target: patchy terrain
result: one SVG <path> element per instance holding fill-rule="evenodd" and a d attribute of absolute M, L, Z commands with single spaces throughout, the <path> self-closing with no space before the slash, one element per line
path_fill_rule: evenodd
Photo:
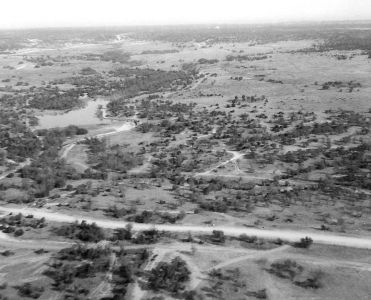
<path fill-rule="evenodd" d="M 129 28 L 89 31 L 33 31 L 28 38 L 19 33 L 0 33 L 0 227 L 0 299 L 273 299 L 368 299 L 371 292 L 369 285 L 371 266 L 371 110 L 370 98 L 371 29 L 358 30 L 351 24 L 340 27 L 334 24 L 321 27 L 309 25 L 271 28 L 247 26 L 218 28 L 136 29 Z"/>

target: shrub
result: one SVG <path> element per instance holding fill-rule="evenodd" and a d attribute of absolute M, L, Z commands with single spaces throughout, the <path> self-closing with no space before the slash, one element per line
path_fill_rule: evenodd
<path fill-rule="evenodd" d="M 31 285 L 31 283 L 25 283 L 22 285 L 15 288 L 19 290 L 18 291 L 19 296 L 23 297 L 27 297 L 31 298 L 36 299 L 40 297 L 44 291 L 44 288 Z"/>
<path fill-rule="evenodd" d="M 304 248 L 306 249 L 310 247 L 310 246 L 313 242 L 313 240 L 309 237 L 304 237 L 306 238 L 301 238 L 301 240 L 300 241 L 293 244 L 294 247 L 299 248 Z"/>
<path fill-rule="evenodd" d="M 269 270 L 268 271 L 273 274 L 281 278 L 283 278 L 293 280 L 295 276 L 296 276 L 302 273 L 304 269 L 303 267 L 294 261 L 289 259 L 272 263 Z"/>
<path fill-rule="evenodd" d="M 241 241 L 249 243 L 255 243 L 257 240 L 257 236 L 249 236 L 245 234 L 241 234 L 238 239 Z"/>
<path fill-rule="evenodd" d="M 17 237 L 22 236 L 24 233 L 23 229 L 20 228 L 18 229 L 14 232 L 14 236 Z"/>
<path fill-rule="evenodd" d="M 184 283 L 188 281 L 190 273 L 185 262 L 181 258 L 177 257 L 170 262 L 171 263 L 163 262 L 159 263 L 155 268 L 151 270 L 149 275 L 148 282 L 150 288 L 156 291 L 163 289 L 172 293 L 177 294 L 185 288 Z"/>
<path fill-rule="evenodd" d="M 285 260 L 272 263 L 268 272 L 269 272 L 281 278 L 289 279 L 296 285 L 305 288 L 310 288 L 317 289 L 322 286 L 321 280 L 323 276 L 323 272 L 319 270 L 312 270 L 308 271 L 302 266 L 293 260 L 287 259 Z"/>
<path fill-rule="evenodd" d="M 225 238 L 226 239 L 223 231 L 217 230 L 213 230 L 212 234 L 210 238 L 211 241 L 215 243 L 221 243 L 221 244 L 225 242 Z"/>
<path fill-rule="evenodd" d="M 316 271 L 311 271 L 306 274 L 305 274 L 294 279 L 294 284 L 300 286 L 304 288 L 310 288 L 317 289 L 321 287 L 322 287 L 322 285 L 321 280 L 323 276 L 323 272 L 319 270 L 314 270 Z"/>
<path fill-rule="evenodd" d="M 76 221 L 76 223 L 59 227 L 54 229 L 54 232 L 58 235 L 67 237 L 73 239 L 78 239 L 85 242 L 97 242 L 103 240 L 105 237 L 103 230 L 94 223 L 90 224 L 89 225 L 86 221 L 82 221 L 79 225 Z"/>
<path fill-rule="evenodd" d="M 132 227 L 129 223 L 125 228 L 119 228 L 114 231 L 113 241 L 114 240 L 131 240 L 132 236 Z"/>

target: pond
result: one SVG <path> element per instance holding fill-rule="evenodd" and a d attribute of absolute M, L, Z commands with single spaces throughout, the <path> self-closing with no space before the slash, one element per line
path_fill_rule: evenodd
<path fill-rule="evenodd" d="M 112 120 L 104 119 L 104 118 L 106 105 L 109 101 L 102 99 L 93 100 L 87 101 L 87 105 L 82 108 L 74 110 L 69 111 L 65 113 L 47 114 L 38 117 L 38 121 L 39 125 L 35 129 L 48 129 L 58 127 L 65 127 L 69 125 L 83 126 L 99 124 L 110 124 Z M 102 117 L 98 117 L 97 113 L 101 106 Z"/>

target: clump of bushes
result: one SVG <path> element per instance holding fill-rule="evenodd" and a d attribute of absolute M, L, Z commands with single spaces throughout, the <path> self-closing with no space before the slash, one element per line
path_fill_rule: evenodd
<path fill-rule="evenodd" d="M 149 275 L 148 282 L 150 289 L 157 291 L 160 290 L 165 290 L 174 294 L 177 294 L 181 291 L 185 289 L 185 284 L 189 279 L 190 272 L 187 267 L 186 263 L 181 258 L 177 257 L 170 262 L 171 263 L 163 262 L 159 263 L 155 268 L 151 270 Z"/>
<path fill-rule="evenodd" d="M 18 295 L 23 298 L 24 297 L 36 299 L 40 297 L 44 291 L 44 288 L 42 287 L 37 286 L 33 285 L 30 283 L 24 283 L 23 285 L 15 287 L 18 289 Z"/>
<path fill-rule="evenodd" d="M 310 288 L 317 289 L 322 286 L 321 280 L 323 276 L 322 271 L 318 270 L 311 270 L 309 271 L 295 261 L 288 259 L 282 261 L 278 261 L 271 264 L 269 269 L 267 269 L 268 272 L 282 278 L 291 280 L 294 284 L 300 286 L 304 288 Z"/>
<path fill-rule="evenodd" d="M 297 248 L 304 248 L 306 249 L 310 247 L 313 242 L 313 240 L 309 237 L 304 237 L 306 238 L 301 238 L 299 242 L 294 243 L 293 246 Z"/>
<path fill-rule="evenodd" d="M 90 224 L 83 220 L 80 224 L 76 222 L 72 224 L 62 226 L 54 229 L 54 233 L 60 236 L 63 236 L 72 239 L 76 239 L 80 240 L 84 242 L 98 242 L 106 238 L 105 237 L 103 230 L 94 223 Z"/>

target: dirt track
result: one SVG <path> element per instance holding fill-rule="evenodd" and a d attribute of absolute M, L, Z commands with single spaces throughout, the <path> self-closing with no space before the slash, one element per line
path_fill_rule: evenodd
<path fill-rule="evenodd" d="M 177 224 L 149 224 L 131 223 L 133 226 L 133 230 L 138 231 L 147 230 L 155 228 L 160 231 L 179 232 L 211 233 L 215 230 L 222 230 L 226 236 L 237 236 L 244 234 L 251 236 L 256 236 L 260 238 L 273 239 L 278 239 L 278 238 L 292 242 L 298 241 L 302 238 L 307 236 L 312 238 L 314 243 L 332 245 L 351 247 L 358 248 L 371 249 L 371 237 L 363 237 L 349 236 L 337 234 L 311 231 L 300 231 L 272 229 L 263 229 L 229 226 L 220 226 L 210 227 L 202 225 L 197 225 L 193 226 Z M 0 207 L 0 211 L 11 213 L 21 213 L 25 215 L 31 214 L 35 217 L 40 218 L 44 217 L 47 220 L 57 222 L 65 222 L 70 223 L 84 220 L 90 223 L 94 222 L 100 227 L 113 229 L 118 228 L 124 228 L 129 222 L 104 219 L 92 218 L 88 218 L 81 216 L 48 211 L 44 209 L 30 208 Z"/>

